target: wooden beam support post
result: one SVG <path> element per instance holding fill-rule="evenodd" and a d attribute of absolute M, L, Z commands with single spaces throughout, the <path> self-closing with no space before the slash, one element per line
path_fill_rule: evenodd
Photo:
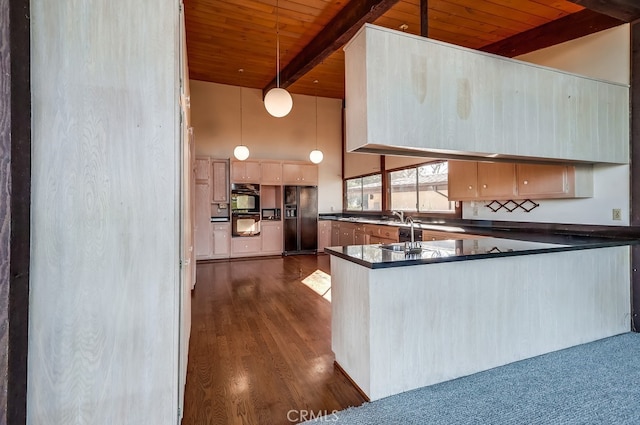
<path fill-rule="evenodd" d="M 423 37 L 428 37 L 428 0 L 420 0 L 420 35 Z"/>
<path fill-rule="evenodd" d="M 350 40 L 363 25 L 374 21 L 400 0 L 351 0 L 325 27 L 312 41 L 303 48 L 301 52 L 292 59 L 280 72 L 280 87 L 285 88 L 289 86 L 315 67 Z M 263 97 L 272 88 L 276 86 L 277 75 L 263 89 Z"/>
<path fill-rule="evenodd" d="M 630 34 L 631 54 L 631 81 L 630 88 L 631 128 L 630 155 L 631 159 L 630 172 L 630 226 L 640 226 L 640 22 L 631 24 Z M 631 303 L 632 317 L 632 330 L 636 332 L 640 331 L 640 246 L 634 245 L 632 249 L 631 291 L 632 297 Z"/>
<path fill-rule="evenodd" d="M 513 57 L 571 40 L 623 24 L 624 21 L 589 10 L 583 10 L 513 36 L 480 48 L 479 50 L 507 57 Z"/>
<path fill-rule="evenodd" d="M 593 11 L 616 18 L 625 22 L 631 22 L 640 19 L 640 3 L 636 0 L 569 0 L 569 1 L 582 6 Z"/>
<path fill-rule="evenodd" d="M 30 0 L 0 0 L 0 109 L 2 113 L 0 117 L 0 424 L 26 424 L 29 289 L 30 237 L 30 153 L 31 149 L 30 56 Z"/>

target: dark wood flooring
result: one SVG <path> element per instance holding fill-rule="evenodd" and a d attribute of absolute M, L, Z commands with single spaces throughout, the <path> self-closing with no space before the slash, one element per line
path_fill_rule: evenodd
<path fill-rule="evenodd" d="M 257 424 L 261 425 L 298 423 L 313 416 L 363 404 L 364 399 L 346 377 L 334 367 L 331 349 L 331 307 L 329 302 L 300 282 L 318 269 L 330 274 L 329 256 L 304 255 L 263 259 L 197 264 L 197 283 L 192 295 L 192 329 L 190 343 L 183 425 L 230 424 Z"/>

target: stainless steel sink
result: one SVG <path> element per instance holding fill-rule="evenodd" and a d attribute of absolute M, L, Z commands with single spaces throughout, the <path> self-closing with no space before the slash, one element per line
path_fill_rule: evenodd
<path fill-rule="evenodd" d="M 387 244 L 382 244 L 378 246 L 382 249 L 399 252 L 404 252 L 405 247 L 403 246 L 405 245 Z"/>
<path fill-rule="evenodd" d="M 382 244 L 378 246 L 382 249 L 391 251 L 396 252 L 401 252 L 407 254 L 414 254 L 422 252 L 422 248 L 418 245 L 419 246 L 410 247 L 405 244 Z"/>

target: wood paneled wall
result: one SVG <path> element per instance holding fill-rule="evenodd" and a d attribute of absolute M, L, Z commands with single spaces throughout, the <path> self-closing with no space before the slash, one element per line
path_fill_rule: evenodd
<path fill-rule="evenodd" d="M 0 425 L 26 423 L 27 362 L 29 276 L 30 206 L 30 117 L 29 0 L 0 0 L 0 111 L 0 210 Z"/>
<path fill-rule="evenodd" d="M 88 424 L 176 424 L 178 413 L 179 282 L 180 156 L 178 113 L 179 63 L 178 1 L 146 1 L 124 2 L 71 0 L 63 2 L 31 0 L 33 149 L 32 198 L 32 243 L 28 375 L 28 423 L 57 425 Z"/>

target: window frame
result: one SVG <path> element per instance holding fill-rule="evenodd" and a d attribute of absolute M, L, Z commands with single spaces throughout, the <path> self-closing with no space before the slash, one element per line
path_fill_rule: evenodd
<path fill-rule="evenodd" d="M 423 166 L 439 162 L 449 161 L 449 159 L 433 159 L 428 161 L 407 166 L 380 170 L 382 171 L 362 175 L 358 175 L 343 179 L 343 210 L 345 213 L 365 215 L 391 215 L 392 211 L 391 206 L 391 184 L 390 173 L 407 169 L 416 169 L 416 190 L 420 187 L 418 181 L 419 175 L 417 169 Z M 383 207 L 381 211 L 373 210 L 364 211 L 360 210 L 351 210 L 347 209 L 347 180 L 351 180 L 379 174 L 382 176 L 382 183 Z M 424 219 L 433 218 L 462 219 L 462 205 L 460 201 L 452 201 L 454 204 L 454 211 L 450 212 L 429 212 L 405 211 L 406 214 L 416 218 L 420 218 Z"/>
<path fill-rule="evenodd" d="M 383 171 L 378 171 L 380 172 L 376 172 L 360 175 L 354 176 L 347 178 L 343 179 L 343 211 L 346 213 L 352 213 L 366 215 L 378 215 L 383 214 L 386 206 L 381 204 L 381 210 L 358 210 L 348 209 L 348 205 L 347 201 L 348 197 L 347 188 L 347 181 L 350 180 L 360 179 L 371 176 L 380 175 L 381 183 L 381 196 L 384 201 L 384 178 Z M 361 196 L 363 195 L 362 191 L 363 187 L 361 184 Z"/>

